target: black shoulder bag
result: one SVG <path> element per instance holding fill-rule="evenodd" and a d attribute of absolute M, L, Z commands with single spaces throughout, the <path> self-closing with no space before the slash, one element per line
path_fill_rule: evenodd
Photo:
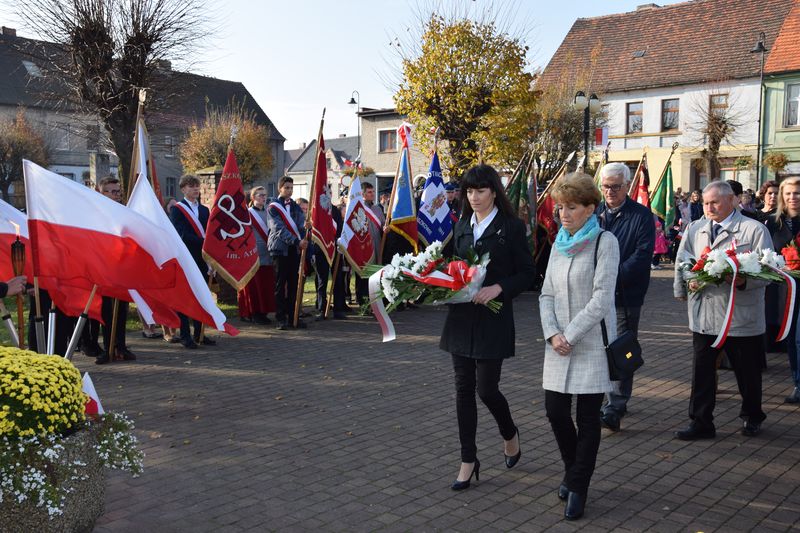
<path fill-rule="evenodd" d="M 618 336 L 613 342 L 609 343 L 605 319 L 600 322 L 603 339 L 603 342 L 607 356 L 610 379 L 613 381 L 618 381 L 624 379 L 633 375 L 635 371 L 644 364 L 641 347 L 635 335 L 629 330 Z M 596 269 L 598 250 L 603 231 L 601 231 L 596 242 L 594 254 L 594 264 Z M 627 307 L 624 307 L 627 323 Z"/>

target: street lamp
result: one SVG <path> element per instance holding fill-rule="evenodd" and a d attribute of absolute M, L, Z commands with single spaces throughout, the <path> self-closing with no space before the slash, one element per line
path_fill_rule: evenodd
<path fill-rule="evenodd" d="M 596 94 L 591 93 L 589 97 L 582 91 L 577 91 L 574 98 L 573 105 L 575 109 L 584 113 L 583 122 L 584 148 L 585 165 L 588 164 L 589 143 L 590 125 L 590 119 L 591 113 L 597 113 L 600 109 L 600 101 Z"/>
<path fill-rule="evenodd" d="M 360 116 L 359 118 L 358 114 L 360 111 L 360 95 L 357 90 L 353 90 L 348 105 L 356 105 L 357 124 L 358 138 L 357 137 L 358 154 L 356 158 L 356 163 L 360 162 L 361 150 Z"/>
<path fill-rule="evenodd" d="M 757 129 L 758 133 L 757 146 L 756 177 L 757 183 L 761 185 L 761 175 L 760 171 L 761 155 L 761 149 L 762 133 L 761 129 L 763 100 L 763 92 L 764 68 L 765 54 L 768 50 L 765 45 L 766 38 L 765 34 L 762 30 L 759 34 L 757 43 L 749 53 L 761 53 L 759 93 L 759 103 Z"/>

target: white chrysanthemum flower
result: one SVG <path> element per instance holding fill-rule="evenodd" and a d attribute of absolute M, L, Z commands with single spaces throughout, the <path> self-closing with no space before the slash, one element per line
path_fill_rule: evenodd
<path fill-rule="evenodd" d="M 730 270 L 730 265 L 726 262 L 727 256 L 725 250 L 713 250 L 708 255 L 708 257 L 703 269 L 706 273 L 714 277 L 720 277 L 728 271 Z"/>
<path fill-rule="evenodd" d="M 757 274 L 761 272 L 761 264 L 757 253 L 751 252 L 745 252 L 736 255 L 736 257 L 739 263 L 741 271 L 747 274 Z"/>
<path fill-rule="evenodd" d="M 784 268 L 786 264 L 785 259 L 782 255 L 777 253 L 771 249 L 764 249 L 761 254 L 760 263 L 766 265 L 770 266 L 774 268 L 780 269 Z"/>

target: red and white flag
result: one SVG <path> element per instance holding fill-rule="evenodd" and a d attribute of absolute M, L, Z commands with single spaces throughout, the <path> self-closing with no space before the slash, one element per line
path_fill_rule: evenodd
<path fill-rule="evenodd" d="M 23 164 L 33 271 L 36 275 L 72 287 L 90 289 L 97 284 L 101 294 L 118 297 L 117 292 L 127 293 L 129 289 L 166 289 L 174 286 L 178 266 L 173 245 L 164 230 L 125 206 L 24 159 Z"/>
<path fill-rule="evenodd" d="M 259 258 L 250 215 L 234 152 L 229 148 L 223 171 L 210 212 L 203 247 L 203 259 L 238 291 L 244 288 L 259 268 Z"/>
<path fill-rule="evenodd" d="M 105 413 L 92 381 L 87 371 L 83 376 L 82 381 L 82 391 L 89 396 L 85 406 L 85 413 L 89 415 L 101 415 Z"/>
<path fill-rule="evenodd" d="M 173 250 L 179 267 L 176 276 L 175 285 L 168 289 L 131 291 L 131 297 L 145 316 L 149 323 L 158 323 L 173 327 L 179 326 L 179 320 L 175 312 L 180 312 L 191 318 L 235 336 L 239 331 L 226 322 L 226 317 L 217 306 L 203 274 L 200 270 L 166 214 L 145 176 L 140 176 L 134 187 L 128 203 L 129 208 L 157 226 L 163 229 Z"/>
<path fill-rule="evenodd" d="M 374 224 L 381 229 L 381 222 L 372 211 L 364 202 L 359 178 L 355 177 L 351 183 L 346 211 L 344 218 L 344 225 L 338 243 L 341 252 L 356 272 L 361 276 L 363 268 L 371 261 L 375 251 L 372 238 L 369 228 L 369 224 Z"/>
<path fill-rule="evenodd" d="M 633 180 L 633 185 L 630 192 L 632 199 L 641 204 L 649 208 L 650 208 L 649 187 L 649 174 L 647 158 L 647 154 L 644 153 Z"/>
<path fill-rule="evenodd" d="M 330 266 L 334 254 L 337 228 L 331 213 L 332 204 L 330 188 L 328 184 L 327 173 L 327 162 L 325 152 L 325 146 L 321 127 L 320 129 L 317 145 L 315 172 L 311 202 L 311 238 L 319 246 Z"/>

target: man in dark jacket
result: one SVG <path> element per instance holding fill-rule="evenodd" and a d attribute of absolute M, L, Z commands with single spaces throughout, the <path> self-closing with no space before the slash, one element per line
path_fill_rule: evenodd
<path fill-rule="evenodd" d="M 653 215 L 649 209 L 629 198 L 627 194 L 630 184 L 630 170 L 624 163 L 608 163 L 601 171 L 601 185 L 604 201 L 598 208 L 597 213 L 601 227 L 615 235 L 619 243 L 620 257 L 620 264 L 615 295 L 618 334 L 629 331 L 638 336 L 638 327 L 641 310 L 649 284 L 652 258 L 655 244 L 655 225 Z M 614 383 L 615 390 L 607 395 L 607 402 L 602 411 L 601 418 L 604 425 L 617 432 L 620 427 L 620 419 L 626 414 L 628 402 L 632 392 L 633 377 Z"/>
<path fill-rule="evenodd" d="M 204 276 L 208 274 L 208 267 L 202 255 L 202 249 L 210 212 L 208 208 L 199 202 L 200 194 L 200 181 L 196 176 L 186 175 L 180 179 L 179 186 L 184 198 L 170 209 L 170 218 L 178 234 L 186 246 L 200 271 Z M 215 341 L 206 336 L 201 339 L 202 323 L 194 319 L 194 336 L 190 331 L 189 317 L 178 312 L 180 320 L 180 341 L 183 346 L 190 349 L 196 349 L 199 343 L 206 345 L 216 345 Z"/>

